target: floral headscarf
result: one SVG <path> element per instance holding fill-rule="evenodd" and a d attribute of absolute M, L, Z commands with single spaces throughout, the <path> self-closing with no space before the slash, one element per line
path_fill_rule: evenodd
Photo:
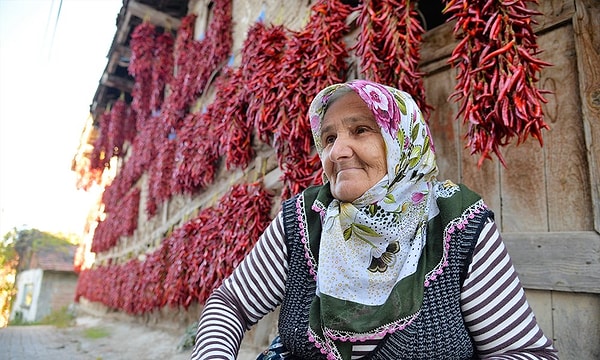
<path fill-rule="evenodd" d="M 431 191 L 438 171 L 430 133 L 420 110 L 410 95 L 394 88 L 363 80 L 355 80 L 347 83 L 331 85 L 320 92 L 311 103 L 309 114 L 313 136 L 318 154 L 322 155 L 321 126 L 326 110 L 337 91 L 349 89 L 357 93 L 373 113 L 385 143 L 387 166 L 387 176 L 350 204 L 335 199 L 323 210 L 323 229 L 320 242 L 317 273 L 317 297 L 311 309 L 309 337 L 333 358 L 346 358 L 352 342 L 381 337 L 405 327 L 414 319 L 421 305 L 424 283 L 415 280 L 415 274 L 427 271 L 420 260 L 425 246 L 427 220 L 438 211 Z M 321 204 L 314 204 L 312 208 L 318 208 Z"/>

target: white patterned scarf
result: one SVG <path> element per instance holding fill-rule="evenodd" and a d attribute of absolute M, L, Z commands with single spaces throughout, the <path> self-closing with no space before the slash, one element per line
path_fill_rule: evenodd
<path fill-rule="evenodd" d="M 420 110 L 410 95 L 394 88 L 363 80 L 355 80 L 347 83 L 332 85 L 321 91 L 312 102 L 309 113 L 313 136 L 318 153 L 322 153 L 320 130 L 322 121 L 332 96 L 341 89 L 349 89 L 357 93 L 373 113 L 385 143 L 388 175 L 352 203 L 333 200 L 326 209 L 319 250 L 317 276 L 317 302 L 311 309 L 311 328 L 313 340 L 337 358 L 342 358 L 342 343 L 381 337 L 404 327 L 413 318 L 421 304 L 410 300 L 402 300 L 414 291 L 422 295 L 423 283 L 417 284 L 411 276 L 417 271 L 426 239 L 427 220 L 438 212 L 432 189 L 438 171 L 431 136 Z"/>

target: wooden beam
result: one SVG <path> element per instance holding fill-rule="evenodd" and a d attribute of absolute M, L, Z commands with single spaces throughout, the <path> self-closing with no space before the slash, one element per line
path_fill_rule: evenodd
<path fill-rule="evenodd" d="M 591 193 L 593 210 L 594 226 L 596 231 L 600 232 L 600 66 L 600 38 L 597 33 L 600 28 L 600 3 L 596 0 L 576 0 L 576 12 L 573 18 L 573 27 L 575 35 L 575 46 L 578 70 L 581 101 L 581 109 L 584 128 L 584 132 L 591 186 Z"/>
<path fill-rule="evenodd" d="M 151 7 L 137 2 L 133 0 L 130 0 L 127 7 L 128 13 L 141 19 L 150 21 L 153 24 L 165 28 L 174 30 L 180 28 L 181 20 L 156 10 Z"/>
<path fill-rule="evenodd" d="M 118 45 L 113 48 L 112 52 L 109 58 L 107 67 L 106 72 L 110 73 L 114 73 L 117 69 L 118 65 L 122 67 L 127 68 L 131 57 L 131 50 L 126 46 L 122 45 Z"/>
<path fill-rule="evenodd" d="M 524 287 L 528 289 L 551 290 L 571 292 L 600 293 L 600 234 L 592 231 L 588 232 L 561 232 L 539 233 L 504 233 L 502 236 L 517 272 Z"/>
<path fill-rule="evenodd" d="M 102 78 L 101 84 L 108 87 L 112 87 L 120 90 L 124 92 L 131 93 L 134 85 L 134 83 L 132 80 L 124 78 L 111 74 L 105 73 Z"/>

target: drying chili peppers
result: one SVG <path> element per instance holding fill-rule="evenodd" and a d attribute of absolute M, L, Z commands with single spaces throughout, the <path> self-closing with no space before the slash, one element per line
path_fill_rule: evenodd
<path fill-rule="evenodd" d="M 91 252 L 104 252 L 117 245 L 119 238 L 123 236 L 131 236 L 137 228 L 140 202 L 140 190 L 134 187 L 124 198 L 118 199 L 103 199 L 107 204 L 105 207 L 106 216 L 104 220 L 98 220 L 98 225 L 93 236 Z"/>
<path fill-rule="evenodd" d="M 166 30 L 157 37 L 154 50 L 154 56 L 151 77 L 151 94 L 149 104 L 151 111 L 158 111 L 161 109 L 165 96 L 165 88 L 167 84 L 171 82 L 174 70 L 174 58 L 173 54 L 174 48 L 174 39 L 172 33 Z"/>
<path fill-rule="evenodd" d="M 198 64 L 202 55 L 202 51 L 201 44 L 194 39 L 194 25 L 197 17 L 194 13 L 190 13 L 182 19 L 174 44 L 174 53 L 175 73 L 171 79 L 169 86 L 170 92 L 165 100 L 161 111 L 166 114 L 166 118 L 175 128 L 179 127 L 179 122 L 185 115 L 189 106 L 195 98 L 195 93 L 192 89 L 192 79 L 198 70 Z"/>
<path fill-rule="evenodd" d="M 242 48 L 242 58 L 240 68 L 242 80 L 244 84 L 243 95 L 243 100 L 246 105 L 246 115 L 248 124 L 254 127 L 257 138 L 266 144 L 272 145 L 273 136 L 278 126 L 277 115 L 280 105 L 278 99 L 278 87 L 274 79 L 281 70 L 287 41 L 287 30 L 282 26 L 265 26 L 263 22 L 258 21 L 249 29 Z"/>
<path fill-rule="evenodd" d="M 279 84 L 277 101 L 280 107 L 277 116 L 278 127 L 274 139 L 274 145 L 282 175 L 283 186 L 282 197 L 287 198 L 313 184 L 318 184 L 322 181 L 320 160 L 312 148 L 312 140 L 309 121 L 306 116 L 310 102 L 320 89 L 332 84 L 346 80 L 348 68 L 347 60 L 348 52 L 344 39 L 349 30 L 346 20 L 353 8 L 337 0 L 331 1 L 321 0 L 313 5 L 309 21 L 305 28 L 289 36 L 281 69 L 273 79 L 275 84 Z"/>
<path fill-rule="evenodd" d="M 447 0 L 444 12 L 450 15 L 449 20 L 456 20 L 454 31 L 456 38 L 460 40 L 449 61 L 457 70 L 457 84 L 451 98 L 461 103 L 456 118 L 469 125 L 466 136 L 471 154 L 480 153 L 478 167 L 494 153 L 503 165 L 507 166 L 499 148 L 508 144 L 516 137 L 518 145 L 531 135 L 543 146 L 542 129 L 550 129 L 544 121 L 541 103 L 547 102 L 543 95 L 549 91 L 539 90 L 536 86 L 541 70 L 550 64 L 539 59 L 540 52 L 532 26 L 536 23 L 533 17 L 541 13 L 527 8 L 527 2 L 537 4 L 537 0 L 518 0 L 506 1 L 484 0 L 475 1 L 457 0 Z"/>
<path fill-rule="evenodd" d="M 203 303 L 243 259 L 255 243 L 271 221 L 270 214 L 272 197 L 260 183 L 234 185 L 216 206 L 201 210 L 198 215 L 177 228 L 163 240 L 159 248 L 146 255 L 144 260 L 131 259 L 122 264 L 110 264 L 81 271 L 76 291 L 76 301 L 83 297 L 91 301 L 102 303 L 111 308 L 122 310 L 130 314 L 143 314 L 166 306 L 187 308 L 194 302 Z"/>
<path fill-rule="evenodd" d="M 246 115 L 246 105 L 243 100 L 244 83 L 241 78 L 241 72 L 239 68 L 235 69 L 228 66 L 223 69 L 216 85 L 216 96 L 214 101 L 211 105 L 211 120 L 214 124 L 215 128 L 215 134 L 219 139 L 219 154 L 225 157 L 225 164 L 227 169 L 238 168 L 245 169 L 254 157 L 254 151 L 252 147 L 252 129 L 248 122 Z"/>
<path fill-rule="evenodd" d="M 174 133 L 166 134 L 158 132 L 155 139 L 158 140 L 156 146 L 157 154 L 148 171 L 149 175 L 148 189 L 148 193 L 146 205 L 146 214 L 150 217 L 155 216 L 158 206 L 170 198 L 172 194 L 171 183 L 171 178 L 173 174 L 174 168 L 175 153 L 178 145 L 176 137 Z"/>
<path fill-rule="evenodd" d="M 107 130 L 110 126 L 110 110 L 106 109 L 101 115 L 98 123 L 97 132 L 97 136 L 94 140 L 93 144 L 93 148 L 90 157 L 90 165 L 91 169 L 103 171 L 107 167 L 109 166 L 109 158 L 107 158 L 107 154 L 109 145 L 108 131 Z"/>
<path fill-rule="evenodd" d="M 211 125 L 211 113 L 207 111 L 188 114 L 185 119 L 181 129 L 177 130 L 178 142 L 178 146 L 175 153 L 174 162 L 174 168 L 171 182 L 171 186 L 174 194 L 191 194 L 205 187 L 213 182 L 219 162 L 219 154 L 218 145 L 219 139 L 214 133 L 214 129 Z"/>
<path fill-rule="evenodd" d="M 108 135 L 107 156 L 109 159 L 113 156 L 123 157 L 123 148 L 126 138 L 130 134 L 127 134 L 127 124 L 129 120 L 128 106 L 125 101 L 122 95 L 113 105 L 110 112 L 110 116 L 111 120 L 108 127 Z"/>
<path fill-rule="evenodd" d="M 427 120 L 431 106 L 426 104 L 423 80 L 423 73 L 419 71 L 420 51 L 424 29 L 421 24 L 416 9 L 417 1 L 403 0 L 369 0 L 362 3 L 357 21 L 360 30 L 358 35 L 356 44 L 352 48 L 360 59 L 360 70 L 369 79 L 401 89 L 411 94 Z"/>
<path fill-rule="evenodd" d="M 212 6 L 212 16 L 205 35 L 198 41 L 194 39 L 194 24 L 196 17 L 193 13 L 184 18 L 175 43 L 175 55 L 176 73 L 170 86 L 171 91 L 163 108 L 165 119 L 173 128 L 178 129 L 182 126 L 186 114 L 197 98 L 204 93 L 212 76 L 230 56 L 233 40 L 231 32 L 232 20 L 232 5 L 230 0 L 216 0 Z"/>
<path fill-rule="evenodd" d="M 132 33 L 130 42 L 131 54 L 130 62 L 128 68 L 128 72 L 133 76 L 135 81 L 132 93 L 133 98 L 131 106 L 136 115 L 136 129 L 141 129 L 144 123 L 151 113 L 150 104 L 150 100 L 152 92 L 152 73 L 154 58 L 154 53 L 156 34 L 156 27 L 148 21 L 145 21 L 137 26 Z"/>

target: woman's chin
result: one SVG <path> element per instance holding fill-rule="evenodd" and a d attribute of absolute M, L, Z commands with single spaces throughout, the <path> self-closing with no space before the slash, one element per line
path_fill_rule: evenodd
<path fill-rule="evenodd" d="M 335 182 L 337 183 L 333 186 L 331 188 L 332 195 L 337 199 L 343 202 L 351 202 L 355 200 L 361 196 L 369 188 L 365 188 L 362 186 L 360 186 L 360 180 L 345 180 L 347 181 Z"/>

